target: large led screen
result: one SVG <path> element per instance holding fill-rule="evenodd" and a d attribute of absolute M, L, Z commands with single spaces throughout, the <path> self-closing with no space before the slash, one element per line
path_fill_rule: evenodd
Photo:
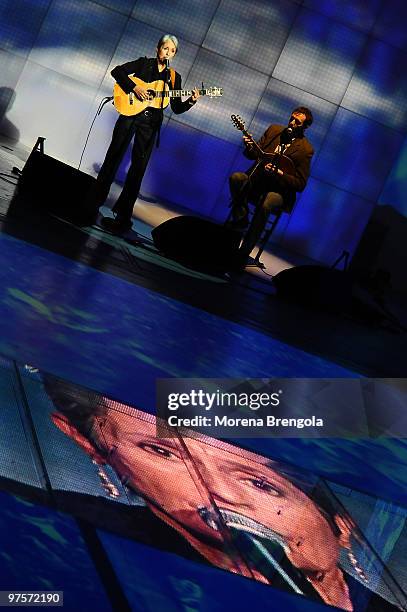
<path fill-rule="evenodd" d="M 385 504 L 341 486 L 328 483 L 313 474 L 238 446 L 192 432 L 174 437 L 158 437 L 154 416 L 54 377 L 37 373 L 24 381 L 46 475 L 55 497 L 60 504 L 69 503 L 69 510 L 81 516 L 85 511 L 87 520 L 104 529 L 195 562 L 212 566 L 310 600 L 357 612 L 370 609 L 395 610 L 406 602 L 402 588 L 404 580 L 398 564 L 405 536 L 405 515 L 393 504 Z"/>

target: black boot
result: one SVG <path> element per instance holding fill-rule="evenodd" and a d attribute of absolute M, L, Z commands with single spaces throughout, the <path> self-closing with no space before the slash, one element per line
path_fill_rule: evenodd
<path fill-rule="evenodd" d="M 249 216 L 247 204 L 239 202 L 232 202 L 232 213 L 231 218 L 226 224 L 230 229 L 239 230 L 244 230 L 249 224 Z"/>
<path fill-rule="evenodd" d="M 109 217 L 103 217 L 101 221 L 101 225 L 106 229 L 113 233 L 119 234 L 124 233 L 132 228 L 132 222 L 133 221 L 118 217 L 113 218 Z"/>

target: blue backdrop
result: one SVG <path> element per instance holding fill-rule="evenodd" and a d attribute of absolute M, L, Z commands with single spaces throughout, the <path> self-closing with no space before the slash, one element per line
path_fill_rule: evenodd
<path fill-rule="evenodd" d="M 168 110 L 161 146 L 154 154 L 142 188 L 143 194 L 152 195 L 218 220 L 225 218 L 228 199 L 227 178 L 231 171 L 246 167 L 240 148 L 241 135 L 228 120 L 231 113 L 241 114 L 251 132 L 258 138 L 270 122 L 286 122 L 292 107 L 302 103 L 314 110 L 315 122 L 308 134 L 315 148 L 311 182 L 290 219 L 285 219 L 275 239 L 291 249 L 326 263 L 332 263 L 344 248 L 353 253 L 376 203 L 390 205 L 405 216 L 407 205 L 402 193 L 406 183 L 406 145 L 407 77 L 405 72 L 407 43 L 406 27 L 407 5 L 401 0 L 253 0 L 249 5 L 241 0 L 175 0 L 168 4 L 153 0 L 3 0 L 0 10 L 0 60 L 5 67 L 0 77 L 4 118 L 0 131 L 14 123 L 22 141 L 30 144 L 38 132 L 48 135 L 53 154 L 72 163 L 77 162 L 95 108 L 102 96 L 110 94 L 113 82 L 109 72 L 113 66 L 141 55 L 154 55 L 156 42 L 163 32 L 171 31 L 180 39 L 180 50 L 173 62 L 187 88 L 202 83 L 224 87 L 223 99 L 203 100 L 190 112 L 174 117 Z M 85 158 L 85 169 L 91 171 L 102 160 L 117 113 L 108 107 L 96 124 Z"/>

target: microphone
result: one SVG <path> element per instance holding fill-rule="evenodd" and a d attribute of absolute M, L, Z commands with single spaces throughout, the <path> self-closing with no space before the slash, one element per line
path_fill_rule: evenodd
<path fill-rule="evenodd" d="M 164 80 L 167 84 L 169 88 L 171 88 L 170 81 L 170 60 L 167 58 L 164 59 L 165 67 Z"/>
<path fill-rule="evenodd" d="M 207 525 L 216 531 L 220 531 L 220 518 L 226 527 L 234 529 L 243 532 L 256 548 L 259 553 L 268 561 L 272 568 L 278 572 L 283 580 L 298 594 L 304 594 L 296 583 L 287 573 L 282 567 L 280 563 L 267 548 L 262 542 L 257 539 L 259 537 L 270 541 L 280 545 L 286 552 L 287 545 L 284 537 L 279 534 L 272 529 L 251 518 L 236 512 L 222 508 L 217 508 L 217 513 L 205 506 L 198 506 L 197 510 L 200 517 Z"/>
<path fill-rule="evenodd" d="M 286 128 L 284 128 L 280 136 L 280 143 L 286 145 L 291 142 L 292 139 L 294 135 L 294 129 L 290 123 Z"/>
<path fill-rule="evenodd" d="M 218 514 L 206 506 L 198 506 L 197 511 L 201 519 L 210 527 L 216 531 L 220 531 L 219 517 L 227 527 L 246 532 L 269 540 L 281 545 L 284 549 L 286 545 L 285 539 L 274 530 L 251 518 L 234 511 L 222 508 L 218 508 Z"/>

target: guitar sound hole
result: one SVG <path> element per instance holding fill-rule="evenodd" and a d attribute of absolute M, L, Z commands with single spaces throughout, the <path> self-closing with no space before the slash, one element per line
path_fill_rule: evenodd
<path fill-rule="evenodd" d="M 148 92 L 148 99 L 151 100 L 155 98 L 155 91 L 151 89 L 147 90 Z"/>

